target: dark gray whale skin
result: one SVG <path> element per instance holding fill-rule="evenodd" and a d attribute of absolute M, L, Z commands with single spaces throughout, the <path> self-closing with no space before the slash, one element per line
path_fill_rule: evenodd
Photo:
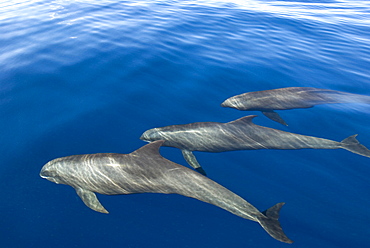
<path fill-rule="evenodd" d="M 354 153 L 364 156 L 370 157 L 370 151 L 358 142 L 355 135 L 349 137 L 340 142 L 309 136 L 302 135 L 256 125 L 251 120 L 257 116 L 251 115 L 227 123 L 211 122 L 202 122 L 180 125 L 175 125 L 151 129 L 143 133 L 140 139 L 147 141 L 165 140 L 163 146 L 175 147 L 181 149 L 187 162 L 194 168 L 201 172 L 200 166 L 192 152 L 192 151 L 215 152 L 220 152 L 240 150 L 275 149 L 302 149 L 306 148 L 317 149 L 337 149 L 342 148 Z"/>
<path fill-rule="evenodd" d="M 366 103 L 370 104 L 370 97 L 362 95 L 354 94 L 338 91 L 308 87 L 289 87 L 287 88 L 280 88 L 278 89 L 250 92 L 234 96 L 227 99 L 220 105 L 223 107 L 228 107 L 243 110 L 260 111 L 269 118 L 284 125 L 288 125 L 286 123 L 274 110 L 285 110 L 301 108 L 310 108 L 316 105 L 324 104 L 347 103 Z"/>
<path fill-rule="evenodd" d="M 155 141 L 129 154 L 121 154 L 105 153 L 69 156 L 55 159 L 44 165 L 40 173 L 41 177 L 58 184 L 64 184 L 72 186 L 85 204 L 90 208 L 101 213 L 109 213 L 98 200 L 94 192 L 109 195 L 143 193 L 153 193 L 178 194 L 196 199 L 217 206 L 243 218 L 257 222 L 274 238 L 282 242 L 293 243 L 284 233 L 278 220 L 280 210 L 284 203 L 279 203 L 262 213 L 249 203 L 231 191 L 202 175 L 192 170 L 168 160 L 160 155 L 159 150 L 164 141 Z"/>

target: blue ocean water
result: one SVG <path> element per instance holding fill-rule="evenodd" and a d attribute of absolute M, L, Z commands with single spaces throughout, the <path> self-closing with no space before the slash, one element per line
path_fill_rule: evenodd
<path fill-rule="evenodd" d="M 367 247 L 370 240 L 370 207 L 369 159 L 343 150 L 301 150 L 289 151 L 267 150 L 214 153 L 194 152 L 209 177 L 247 200 L 262 211 L 279 202 L 287 202 L 281 212 L 280 221 L 285 232 L 296 243 L 289 245 L 272 239 L 257 223 L 243 219 L 211 205 L 178 195 L 145 194 L 112 196 L 97 195 L 103 205 L 110 211 L 109 215 L 94 212 L 84 205 L 71 187 L 52 183 L 39 177 L 40 168 L 51 159 L 68 155 L 105 152 L 129 153 L 146 144 L 138 139 L 144 131 L 154 127 L 203 121 L 227 122 L 251 114 L 259 114 L 254 123 L 277 129 L 339 141 L 356 133 L 360 142 L 370 148 L 370 113 L 368 105 L 352 104 L 328 105 L 279 112 L 290 125 L 285 127 L 273 122 L 256 112 L 243 112 L 219 106 L 228 97 L 246 92 L 293 86 L 309 86 L 370 95 L 370 3 L 366 1 L 338 0 L 296 1 L 222 0 L 174 1 L 53 0 L 14 0 L 0 2 L 0 116 L 1 120 L 0 169 L 0 247 L 20 247 L 180 247 L 289 247 Z M 160 154 L 173 161 L 186 166 L 179 149 L 163 147 Z"/>

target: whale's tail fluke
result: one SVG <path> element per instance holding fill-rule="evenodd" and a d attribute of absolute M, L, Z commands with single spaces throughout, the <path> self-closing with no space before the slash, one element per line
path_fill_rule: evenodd
<path fill-rule="evenodd" d="M 360 144 L 358 140 L 356 138 L 357 134 L 355 134 L 341 141 L 342 148 L 354 153 L 367 157 L 370 157 L 370 150 L 365 147 L 364 145 Z"/>
<path fill-rule="evenodd" d="M 263 213 L 265 216 L 257 219 L 260 224 L 266 231 L 269 235 L 278 240 L 282 242 L 289 243 L 293 243 L 293 241 L 288 238 L 283 231 L 281 226 L 278 220 L 280 210 L 285 203 L 279 203 L 264 211 Z"/>

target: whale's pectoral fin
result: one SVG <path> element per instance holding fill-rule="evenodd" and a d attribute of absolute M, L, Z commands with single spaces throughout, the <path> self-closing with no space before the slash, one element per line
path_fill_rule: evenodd
<path fill-rule="evenodd" d="M 188 163 L 190 165 L 197 171 L 203 175 L 207 176 L 206 175 L 206 173 L 202 167 L 201 167 L 196 158 L 192 152 L 188 150 L 181 150 L 183 155 L 185 159 Z"/>
<path fill-rule="evenodd" d="M 101 204 L 97 198 L 94 192 L 81 188 L 76 188 L 76 191 L 78 195 L 82 200 L 86 206 L 98 212 L 105 213 L 109 213 Z"/>
<path fill-rule="evenodd" d="M 288 126 L 288 124 L 281 118 L 279 114 L 273 111 L 262 111 L 263 114 L 270 119 L 283 125 Z"/>
<path fill-rule="evenodd" d="M 270 208 L 263 212 L 264 216 L 265 217 L 260 217 L 259 216 L 258 221 L 261 225 L 267 232 L 269 235 L 278 240 L 282 242 L 289 243 L 293 243 L 293 241 L 288 238 L 284 233 L 280 224 L 278 220 L 279 218 L 279 213 L 281 209 L 281 207 L 286 203 L 278 203 Z"/>

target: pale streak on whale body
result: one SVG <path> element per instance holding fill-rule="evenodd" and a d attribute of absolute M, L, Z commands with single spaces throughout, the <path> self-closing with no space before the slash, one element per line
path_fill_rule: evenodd
<path fill-rule="evenodd" d="M 41 177 L 58 184 L 64 184 L 72 186 L 85 204 L 89 208 L 102 213 L 108 213 L 96 197 L 95 193 L 110 195 L 142 193 L 153 193 L 178 194 L 196 199 L 214 205 L 243 218 L 257 222 L 274 238 L 282 242 L 293 243 L 284 233 L 278 220 L 280 210 L 284 203 L 279 203 L 262 213 L 244 199 L 222 186 L 202 175 L 190 169 L 167 160 L 159 154 L 159 149 L 164 141 L 155 141 L 129 154 L 121 154 L 105 153 L 85 155 L 76 155 L 55 159 L 44 165 L 40 173 Z"/>
<path fill-rule="evenodd" d="M 310 108 L 316 105 L 325 104 L 350 103 L 363 103 L 370 104 L 370 97 L 365 95 L 353 94 L 339 91 L 309 87 L 289 87 L 285 88 L 281 88 L 277 89 L 251 92 L 249 92 L 231 97 L 225 100 L 221 105 L 223 107 L 228 107 L 246 111 L 261 111 L 266 116 L 272 120 L 287 126 L 287 123 L 273 110 L 284 110 L 304 108 Z"/>
<path fill-rule="evenodd" d="M 205 173 L 192 152 L 194 151 L 213 152 L 220 152 L 242 150 L 273 149 L 279 149 L 283 150 L 294 149 L 345 149 L 349 151 L 363 156 L 370 157 L 370 151 L 358 142 L 355 135 L 349 137 L 340 142 L 326 139 L 292 133 L 270 128 L 257 125 L 251 121 L 257 116 L 251 115 L 227 123 L 211 122 L 202 122 L 179 125 L 174 125 L 151 129 L 144 132 L 140 138 L 146 141 L 165 140 L 163 146 L 175 147 L 181 150 L 185 158 L 189 164 L 203 174 Z"/>

